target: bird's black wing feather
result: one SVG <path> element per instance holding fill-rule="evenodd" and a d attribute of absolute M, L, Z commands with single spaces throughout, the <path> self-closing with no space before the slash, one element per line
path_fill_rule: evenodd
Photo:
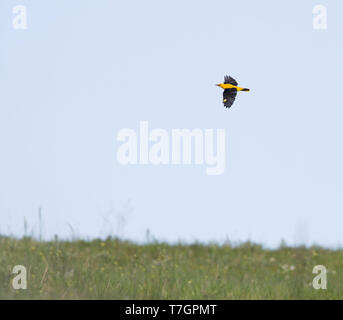
<path fill-rule="evenodd" d="M 223 103 L 226 108 L 230 108 L 234 102 L 237 94 L 237 90 L 234 88 L 230 88 L 232 89 L 225 89 L 223 92 Z"/>
<path fill-rule="evenodd" d="M 225 76 L 224 79 L 224 83 L 229 84 L 230 84 L 237 86 L 238 85 L 237 81 L 230 76 Z"/>

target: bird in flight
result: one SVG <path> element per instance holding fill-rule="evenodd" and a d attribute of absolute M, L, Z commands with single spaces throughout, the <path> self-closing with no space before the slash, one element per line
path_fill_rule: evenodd
<path fill-rule="evenodd" d="M 238 87 L 238 85 L 237 81 L 230 76 L 225 76 L 224 79 L 224 83 L 216 84 L 216 86 L 218 86 L 224 89 L 223 94 L 223 103 L 226 108 L 230 108 L 234 102 L 237 94 L 237 91 L 250 91 L 250 89 Z"/>

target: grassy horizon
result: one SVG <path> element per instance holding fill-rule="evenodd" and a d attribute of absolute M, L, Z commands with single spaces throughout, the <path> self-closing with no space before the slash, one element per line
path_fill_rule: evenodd
<path fill-rule="evenodd" d="M 29 237 L 18 239 L 7 237 L 0 237 L 0 299 L 343 299 L 343 249 L 332 250 L 314 246 L 308 248 L 281 246 L 277 249 L 266 249 L 259 245 L 248 242 L 235 246 L 228 244 L 221 245 L 213 244 L 171 244 L 155 242 L 141 245 L 116 239 L 84 241 L 84 240 L 63 241 L 59 240 L 42 242 Z M 12 272 L 14 265 L 24 265 L 27 271 L 27 290 L 13 290 L 11 281 L 15 276 Z M 327 270 L 327 290 L 315 290 L 312 285 L 312 280 L 316 275 L 312 271 L 315 265 L 324 265 Z"/>

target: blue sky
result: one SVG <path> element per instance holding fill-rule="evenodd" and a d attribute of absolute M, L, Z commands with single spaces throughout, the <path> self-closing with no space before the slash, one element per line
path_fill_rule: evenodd
<path fill-rule="evenodd" d="M 243 241 L 248 239 L 274 247 L 284 238 L 290 245 L 301 242 L 335 246 L 342 243 L 343 208 L 342 197 L 343 192 L 342 111 L 341 84 L 343 47 L 341 39 L 343 5 L 337 1 L 241 1 L 120 1 L 11 1 L 7 0 L 0 3 L 0 84 L 2 89 L 0 99 L 0 233 L 22 235 L 24 231 L 24 217 L 33 233 L 38 231 L 38 207 L 42 207 L 44 237 L 70 236 L 72 227 L 77 235 L 90 238 L 116 233 L 137 241 L 144 239 L 147 229 L 160 240 Z M 162 128 L 168 131 L 174 128 L 224 128 L 226 132 L 226 170 L 222 176 L 206 176 L 204 166 L 121 166 L 116 159 L 118 131 L 123 128 L 138 129 L 141 120 L 148 120 L 150 128 Z M 231 75 L 252 92 L 239 94 L 233 107 L 228 111 L 221 104 L 221 90 L 213 85 L 222 80 L 225 74 Z M 314 30 L 312 26 L 312 8 L 318 4 L 326 5 L 328 12 L 328 30 Z M 12 25 L 12 8 L 19 3 L 27 7 L 28 30 L 13 30 Z"/>

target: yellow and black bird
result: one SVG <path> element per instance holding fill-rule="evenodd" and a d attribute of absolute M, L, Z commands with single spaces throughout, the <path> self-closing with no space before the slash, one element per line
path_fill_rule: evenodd
<path fill-rule="evenodd" d="M 237 81 L 230 76 L 225 76 L 224 79 L 224 83 L 216 84 L 216 86 L 218 86 L 224 89 L 223 94 L 223 103 L 226 108 L 230 108 L 234 102 L 237 94 L 237 91 L 250 91 L 250 89 L 238 87 L 238 85 Z"/>

